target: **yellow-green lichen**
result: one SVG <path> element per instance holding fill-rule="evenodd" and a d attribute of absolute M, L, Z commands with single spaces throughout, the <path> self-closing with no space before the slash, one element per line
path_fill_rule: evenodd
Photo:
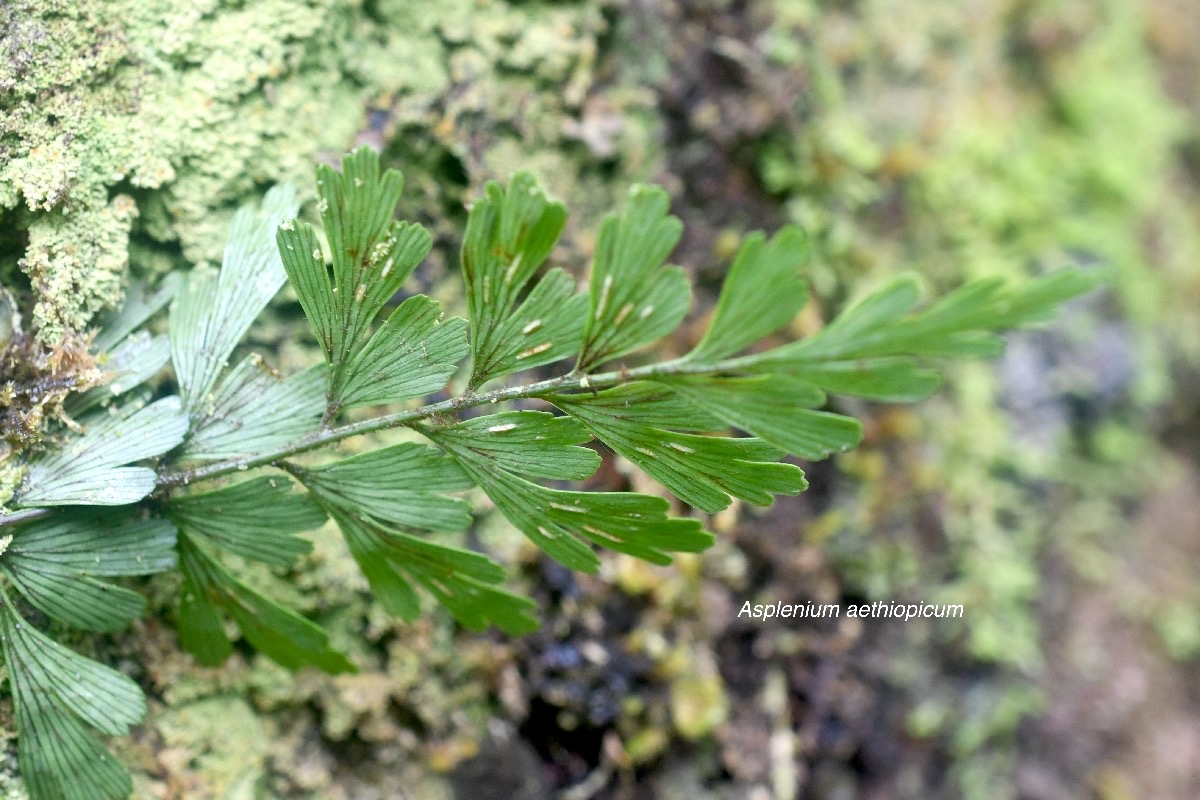
<path fill-rule="evenodd" d="M 225 214 L 213 214 L 277 178 L 309 173 L 312 155 L 323 147 L 343 148 L 359 125 L 362 111 L 357 92 L 341 88 L 341 62 L 326 55 L 345 21 L 333 3 L 262 2 L 247 6 L 167 2 L 15 2 L 7 4 L 0 69 L 0 207 L 26 207 L 15 224 L 28 230 L 29 242 L 22 266 L 31 278 L 36 297 L 31 326 L 48 342 L 83 326 L 98 309 L 118 298 L 136 208 L 127 196 L 109 197 L 123 186 L 155 210 L 145 230 L 160 240 L 178 241 L 186 261 L 219 257 Z"/>
<path fill-rule="evenodd" d="M 235 697 L 220 697 L 201 701 L 170 710 L 156 718 L 153 727 L 163 742 L 156 759 L 167 777 L 167 784 L 188 788 L 183 791 L 190 796 L 220 797 L 229 800 L 252 800 L 263 795 L 272 728 L 243 700 Z"/>
<path fill-rule="evenodd" d="M 598 40 L 607 27 L 598 7 L 458 1 L 435 5 L 398 0 L 362 6 L 325 0 L 265 0 L 251 4 L 165 0 L 86 0 L 82 2 L 13 0 L 0 35 L 0 209 L 24 208 L 2 223 L 29 232 L 22 266 L 34 284 L 32 327 L 46 342 L 83 327 L 97 310 L 116 301 L 130 250 L 147 256 L 132 265 L 136 272 L 218 260 L 231 210 L 266 185 L 284 179 L 310 184 L 313 160 L 338 153 L 360 136 L 383 146 L 394 137 L 401 160 L 432 147 L 460 164 L 471 184 L 514 170 L 559 149 L 591 85 Z M 585 211 L 607 207 L 607 180 L 587 180 L 573 156 L 553 156 L 545 165 L 546 176 L 571 199 L 586 199 Z M 643 109 L 651 98 L 630 98 Z"/>

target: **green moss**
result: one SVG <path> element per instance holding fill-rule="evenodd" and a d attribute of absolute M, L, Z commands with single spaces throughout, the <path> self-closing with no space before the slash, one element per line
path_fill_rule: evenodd
<path fill-rule="evenodd" d="M 1163 399 L 1166 388 L 1165 362 L 1181 350 L 1193 361 L 1198 322 L 1187 300 L 1169 287 L 1185 284 L 1200 251 L 1193 223 L 1181 212 L 1171 182 L 1176 148 L 1187 132 L 1184 117 L 1163 95 L 1158 68 L 1146 46 L 1141 6 L 1114 0 L 991 4 L 986 14 L 965 5 L 904 8 L 905 26 L 895 27 L 896 2 L 875 0 L 845 10 L 779 2 L 767 40 L 779 59 L 796 62 L 811 84 L 798 134 L 774 139 L 762 151 L 760 167 L 765 184 L 785 200 L 791 216 L 816 233 L 824 263 L 815 277 L 827 298 L 857 275 L 914 268 L 943 288 L 980 274 L 1023 274 L 1082 259 L 1113 269 L 1125 313 L 1141 326 L 1139 391 L 1145 403 Z M 1166 313 L 1180 329 L 1168 336 L 1149 331 L 1149 323 Z M 1153 252 L 1145 246 L 1149 232 L 1158 237 Z"/>
<path fill-rule="evenodd" d="M 684 739 L 697 740 L 709 736 L 729 718 L 729 702 L 724 685 L 714 664 L 698 659 L 691 667 L 671 681 L 671 705 L 672 721 L 675 729 Z"/>
<path fill-rule="evenodd" d="M 169 782 L 188 787 L 187 794 L 231 800 L 250 800 L 262 796 L 272 731 L 245 701 L 232 696 L 201 701 L 168 711 L 155 719 L 153 725 L 163 744 L 158 760 L 165 769 Z"/>
<path fill-rule="evenodd" d="M 813 279 L 822 300 L 839 303 L 852 287 L 904 269 L 917 269 L 943 290 L 972 275 L 1030 275 L 1068 263 L 1089 263 L 1114 275 L 1112 307 L 1077 311 L 1070 324 L 1094 332 L 1120 318 L 1119 336 L 1129 336 L 1131 383 L 1106 400 L 1119 414 L 1074 452 L 1063 410 L 1039 406 L 1040 430 L 1028 431 L 1013 406 L 1025 402 L 988 364 L 958 370 L 947 392 L 920 411 L 925 426 L 913 437 L 884 433 L 841 465 L 860 485 L 852 511 L 828 543 L 849 586 L 875 599 L 900 596 L 966 604 L 964 623 L 911 633 L 911 655 L 921 670 L 897 664 L 896 679 L 914 699 L 913 728 L 945 739 L 955 754 L 958 785 L 965 796 L 1010 796 L 1017 722 L 1043 708 L 1044 699 L 1029 687 L 1042 672 L 1044 644 L 1037 609 L 1047 552 L 1060 555 L 1097 582 L 1112 581 L 1114 557 L 1107 551 L 1129 528 L 1117 506 L 1137 503 L 1162 476 L 1163 455 L 1146 412 L 1169 399 L 1171 365 L 1200 363 L 1194 295 L 1195 264 L 1200 262 L 1194 197 L 1179 190 L 1176 149 L 1187 133 L 1187 121 L 1164 95 L 1139 4 L 1108 0 L 1001 2 L 986 7 L 869 0 L 853 4 L 775 2 L 765 41 L 777 68 L 803 78 L 808 89 L 779 134 L 764 145 L 757 161 L 764 183 L 816 237 L 818 260 Z M 1055 392 L 1088 398 L 1096 392 L 1077 353 L 1036 348 L 1070 348 L 1061 329 L 1055 342 L 1022 343 L 1055 363 L 1037 377 Z M 936 671 L 941 650 L 999 667 L 986 691 L 967 698 L 919 677 Z M 1195 633 L 1193 605 L 1165 603 L 1153 623 L 1176 652 L 1189 652 Z M 932 533 L 915 524 L 923 508 L 935 507 L 940 525 Z M 1120 464 L 1102 455 L 1119 439 Z M 933 451 L 913 446 L 917 442 L 936 442 Z"/>
<path fill-rule="evenodd" d="M 94 206 L 84 206 L 71 212 L 57 210 L 35 217 L 29 222 L 27 251 L 21 265 L 28 277 L 39 300 L 32 311 L 32 324 L 42 333 L 59 341 L 66 332 L 81 330 L 93 314 L 109 305 L 120 295 L 122 278 L 128 263 L 127 252 L 130 226 L 138 211 L 128 195 L 118 195 L 110 203 Z M 72 298 L 64 303 L 61 298 Z"/>

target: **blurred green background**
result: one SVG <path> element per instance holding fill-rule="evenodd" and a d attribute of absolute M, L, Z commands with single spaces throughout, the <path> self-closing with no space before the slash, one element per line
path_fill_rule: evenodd
<path fill-rule="evenodd" d="M 504 556 L 545 611 L 544 629 L 522 640 L 459 633 L 440 610 L 414 625 L 399 624 L 374 607 L 338 538 L 323 531 L 299 572 L 251 578 L 324 622 L 364 669 L 358 676 L 291 675 L 245 648 L 220 670 L 199 669 L 173 640 L 170 577 L 150 585 L 160 614 L 119 637 L 77 643 L 138 677 L 151 696 L 151 717 L 119 752 L 136 772 L 139 796 L 165 798 L 341 798 L 798 800 L 802 798 L 1027 798 L 1037 800 L 1200 798 L 1200 233 L 1200 7 L 1190 0 L 740 0 L 442 0 L 74 0 L 0 1 L 0 279 L 17 293 L 46 348 L 67 348 L 128 281 L 219 259 L 231 210 L 278 180 L 294 180 L 311 200 L 313 161 L 332 161 L 355 142 L 375 145 L 408 179 L 403 212 L 435 232 L 435 252 L 418 279 L 453 307 L 463 207 L 487 179 L 532 168 L 573 211 L 557 259 L 583 274 L 600 218 L 636 180 L 664 183 L 688 229 L 675 257 L 700 285 L 694 318 L 702 320 L 742 234 L 797 221 L 815 238 L 814 305 L 794 324 L 797 336 L 814 330 L 857 294 L 901 270 L 917 270 L 936 293 L 979 275 L 1029 276 L 1072 263 L 1107 273 L 1107 288 L 1071 304 L 1051 327 L 1014 335 L 1002 360 L 956 367 L 940 394 L 920 407 L 851 406 L 868 424 L 863 448 L 837 460 L 805 466 L 813 488 L 766 510 L 739 508 L 710 519 L 719 546 L 666 570 L 610 556 L 599 579 L 574 576 L 539 558 L 484 505 L 475 540 Z M 743 602 L 962 602 L 961 621 L 747 620 L 736 615 Z M 293 299 L 280 298 L 254 344 L 284 367 L 311 359 Z M 596 488 L 651 487 L 624 463 L 610 462 Z M 0 787 L 21 798 L 10 747 Z M 698 328 L 685 326 L 673 348 L 685 349 Z"/>

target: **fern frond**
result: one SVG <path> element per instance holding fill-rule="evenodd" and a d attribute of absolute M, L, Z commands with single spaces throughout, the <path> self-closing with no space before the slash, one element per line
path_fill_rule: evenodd
<path fill-rule="evenodd" d="M 189 528 L 182 526 L 179 545 L 181 571 L 184 577 L 178 621 L 181 644 L 202 663 L 215 666 L 225 660 L 233 651 L 220 620 L 218 609 L 222 609 L 232 617 L 248 642 L 261 652 L 285 667 L 297 669 L 303 666 L 314 666 L 332 674 L 357 671 L 355 667 L 344 655 L 330 647 L 327 633 L 314 623 L 268 598 L 239 580 L 209 551 Z"/>
<path fill-rule="evenodd" d="M 222 267 L 152 291 L 139 287 L 94 340 L 112 381 L 68 401 L 79 430 L 60 429 L 63 446 L 32 459 L 15 499 L 20 511 L 0 518 L 13 537 L 0 546 L 0 627 L 19 729 L 21 768 L 33 800 L 115 800 L 130 793 L 129 777 L 91 733 L 120 734 L 142 717 L 145 699 L 129 680 L 60 646 L 21 618 L 8 590 L 59 622 L 88 630 L 115 631 L 143 612 L 142 596 L 107 579 L 181 569 L 178 623 L 180 642 L 203 664 L 219 664 L 234 651 L 225 626 L 231 618 L 248 644 L 287 667 L 313 666 L 336 673 L 355 669 L 318 625 L 248 585 L 232 567 L 245 559 L 286 571 L 312 546 L 301 534 L 333 520 L 383 608 L 411 620 L 430 598 L 470 630 L 494 625 L 514 636 L 536 627 L 535 603 L 504 588 L 506 570 L 487 555 L 446 540 L 472 524 L 464 493 L 477 486 L 534 545 L 569 568 L 597 572 L 602 547 L 664 565 L 678 552 L 699 552 L 714 542 L 698 517 L 657 496 L 572 489 L 602 463 L 595 440 L 644 470 L 689 507 L 716 513 L 736 498 L 763 505 L 806 488 L 803 471 L 784 458 L 820 459 L 856 445 L 861 424 L 828 408 L 830 394 L 893 401 L 919 400 L 937 389 L 940 359 L 994 355 L 1002 345 L 999 331 L 1047 318 L 1059 303 L 1096 285 L 1094 276 L 1067 270 L 1013 287 L 997 279 L 978 280 L 924 308 L 916 279 L 904 276 L 873 292 L 807 339 L 756 350 L 764 338 L 780 335 L 807 301 L 808 238 L 797 228 L 749 236 L 735 258 L 704 336 L 685 357 L 599 372 L 601 364 L 650 349 L 684 320 L 692 294 L 683 270 L 665 264 L 682 233 L 665 190 L 635 186 L 622 213 L 603 222 L 585 292 L 561 268 L 544 269 L 566 222 L 566 209 L 523 172 L 504 186 L 492 182 L 470 213 L 461 256 L 469 319 L 445 318 L 437 302 L 416 294 L 379 319 L 431 247 L 430 234 L 419 225 L 393 220 L 404 180 L 364 147 L 317 174 L 328 263 L 316 228 L 298 220 L 295 190 L 282 186 L 235 216 Z M 281 377 L 253 353 L 228 366 L 244 335 L 286 280 L 292 283 L 325 362 Z M 402 426 L 425 438 L 322 463 L 301 456 L 353 436 Z M 447 399 L 338 422 L 344 408 L 409 402 L 442 391 L 470 358 L 467 388 Z M 146 405 L 147 392 L 132 392 L 162 368 L 168 350 L 180 393 Z M 575 365 L 557 376 L 482 391 L 487 382 L 574 357 Z M 253 468 L 277 471 L 202 491 L 191 486 Z M 138 328 L 170 300 L 167 339 Z"/>
<path fill-rule="evenodd" d="M 312 542 L 295 534 L 318 528 L 326 522 L 326 515 L 305 493 L 293 491 L 292 481 L 286 476 L 264 476 L 203 493 L 174 498 L 167 509 L 171 519 L 181 528 L 223 550 L 251 560 L 282 568 L 292 567 L 298 558 L 312 551 Z"/>
<path fill-rule="evenodd" d="M 255 354 L 251 354 L 231 370 L 212 393 L 192 423 L 189 436 L 180 456 L 187 459 L 212 460 L 256 453 L 285 445 L 318 428 L 325 407 L 326 377 L 322 369 L 312 367 L 282 379 Z"/>
<path fill-rule="evenodd" d="M 810 256 L 810 247 L 806 233 L 794 226 L 787 226 L 769 240 L 759 231 L 748 235 L 736 255 L 725 279 L 711 321 L 702 339 L 687 358 L 700 363 L 716 363 L 740 352 L 786 327 L 805 306 L 808 299 L 808 287 L 803 272 Z"/>

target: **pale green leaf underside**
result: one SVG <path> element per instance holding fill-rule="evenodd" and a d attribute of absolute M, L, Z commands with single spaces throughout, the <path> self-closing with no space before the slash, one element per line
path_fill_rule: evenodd
<path fill-rule="evenodd" d="M 93 343 L 93 350 L 97 356 L 97 364 L 106 374 L 107 383 L 67 399 L 63 407 L 71 417 L 75 418 L 98 405 L 104 404 L 149 380 L 170 360 L 170 346 L 168 337 L 135 330 L 166 305 L 174 297 L 183 281 L 179 273 L 171 273 L 164 278 L 155 290 L 139 282 L 126 291 L 125 300 L 120 310 L 105 317 Z"/>
<path fill-rule="evenodd" d="M 65 404 L 66 411 L 74 417 L 115 398 L 146 382 L 163 368 L 170 359 L 170 348 L 168 338 L 164 335 L 152 336 L 145 331 L 130 334 L 113 350 L 97 359 L 109 382 L 83 393 L 71 396 Z"/>
<path fill-rule="evenodd" d="M 15 498 L 18 505 L 122 505 L 139 501 L 155 488 L 155 474 L 152 469 L 125 465 L 165 453 L 179 444 L 186 430 L 188 420 L 181 410 L 179 397 L 167 397 L 133 412 L 127 408 L 115 413 L 102 409 L 81 420 L 84 432 L 71 438 L 64 446 L 32 464 Z"/>
<path fill-rule="evenodd" d="M 215 274 L 209 271 L 194 272 L 173 302 L 169 323 L 172 357 L 185 408 L 190 412 L 205 403 L 234 349 L 262 310 L 278 292 L 286 278 L 274 237 L 276 228 L 283 220 L 293 217 L 298 209 L 295 188 L 283 184 L 268 191 L 259 210 L 244 206 L 234 215 L 221 269 Z"/>
<path fill-rule="evenodd" d="M 281 379 L 256 356 L 250 355 L 231 370 L 197 414 L 198 418 L 182 453 L 186 459 L 209 460 L 256 454 L 282 446 L 316 430 L 325 409 L 325 370 L 315 366 Z"/>
<path fill-rule="evenodd" d="M 161 281 L 157 287 L 153 288 L 143 283 L 136 283 L 126 290 L 124 300 L 119 310 L 104 317 L 93 343 L 96 352 L 109 352 L 119 345 L 124 339 L 172 300 L 182 284 L 182 276 L 178 273 L 169 273 Z"/>

